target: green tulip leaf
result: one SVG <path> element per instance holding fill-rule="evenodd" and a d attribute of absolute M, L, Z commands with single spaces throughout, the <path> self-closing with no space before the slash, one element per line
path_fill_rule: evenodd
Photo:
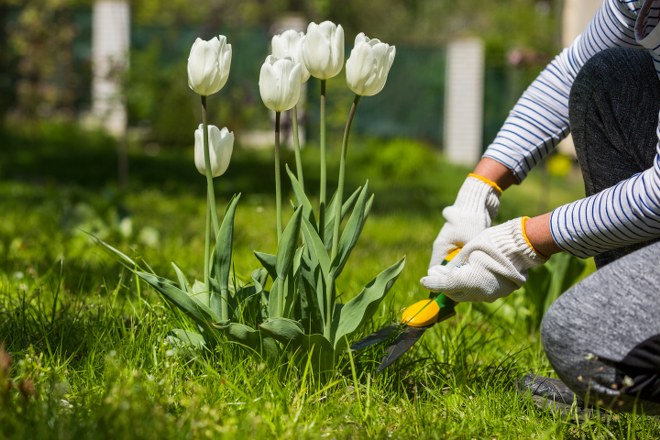
<path fill-rule="evenodd" d="M 171 264 L 173 267 L 176 273 L 179 284 L 180 289 L 189 293 L 190 293 L 191 289 L 191 286 L 182 270 L 173 262 Z"/>
<path fill-rule="evenodd" d="M 267 281 L 268 273 L 266 269 L 262 268 L 254 269 L 251 274 L 251 278 L 258 291 L 262 292 Z"/>
<path fill-rule="evenodd" d="M 360 325 L 370 318 L 377 309 L 382 300 L 400 274 L 405 264 L 405 257 L 398 262 L 383 271 L 374 279 L 364 287 L 360 294 L 348 301 L 339 311 L 334 314 L 333 318 L 331 335 L 334 348 L 337 350 L 345 343 L 345 338 L 349 336 L 358 329 Z"/>
<path fill-rule="evenodd" d="M 261 354 L 262 350 L 262 342 L 263 336 L 260 331 L 244 324 L 232 322 L 221 324 L 219 324 L 214 327 L 221 331 L 222 331 L 228 339 L 248 347 Z"/>
<path fill-rule="evenodd" d="M 243 286 L 237 290 L 234 296 L 236 301 L 236 306 L 232 309 L 234 320 L 237 322 L 247 323 L 255 325 L 262 320 L 261 303 L 263 288 L 260 284 L 255 284 L 253 285 Z"/>
<path fill-rule="evenodd" d="M 205 347 L 206 343 L 205 339 L 201 334 L 191 331 L 180 329 L 172 329 L 171 331 L 176 339 L 182 343 L 186 345 L 190 346 L 196 349 L 201 349 Z"/>
<path fill-rule="evenodd" d="M 259 327 L 264 333 L 285 345 L 285 346 L 291 344 L 298 345 L 304 335 L 303 329 L 299 322 L 285 318 L 271 318 L 262 323 Z"/>
<path fill-rule="evenodd" d="M 312 205 L 307 196 L 302 186 L 297 179 L 293 173 L 286 164 L 286 170 L 288 174 L 291 181 L 292 187 L 298 206 L 303 208 L 303 217 L 310 219 L 310 222 L 315 225 L 314 213 Z"/>
<path fill-rule="evenodd" d="M 334 222 L 335 218 L 334 215 L 336 207 L 336 199 L 337 193 L 335 192 L 332 197 L 329 205 L 326 211 L 329 215 L 326 215 L 324 235 L 326 243 L 332 243 L 334 232 Z M 341 218 L 344 219 L 348 212 L 352 209 L 354 204 L 362 190 L 362 187 L 358 187 L 342 205 Z"/>
<path fill-rule="evenodd" d="M 203 326 L 208 326 L 210 322 L 219 321 L 219 316 L 207 306 L 194 299 L 178 287 L 171 281 L 150 273 L 139 271 L 135 273 L 144 281 L 150 285 L 160 293 L 167 300 L 193 319 L 199 324 Z"/>
<path fill-rule="evenodd" d="M 306 244 L 310 251 L 311 258 L 317 263 L 320 268 L 322 273 L 325 275 L 329 274 L 331 269 L 330 258 L 326 247 L 315 228 L 307 218 L 303 218 L 302 225 L 302 229 Z"/>
<path fill-rule="evenodd" d="M 299 310 L 299 288 L 302 260 L 302 256 L 305 250 L 304 246 L 297 249 L 294 255 L 293 263 L 287 278 L 284 305 L 285 316 L 290 317 Z"/>
<path fill-rule="evenodd" d="M 350 255 L 358 240 L 366 221 L 368 212 L 373 202 L 373 196 L 367 199 L 368 185 L 365 185 L 356 201 L 355 206 L 344 228 L 344 230 L 339 241 L 337 255 L 333 263 L 333 267 L 335 271 L 335 276 L 339 276 L 346 264 Z"/>
<path fill-rule="evenodd" d="M 229 277 L 231 270 L 231 264 L 233 241 L 234 219 L 236 207 L 241 195 L 237 194 L 232 197 L 229 203 L 221 225 L 216 236 L 216 243 L 214 253 L 214 264 L 211 276 L 217 280 L 220 289 L 228 290 L 229 286 Z"/>
<path fill-rule="evenodd" d="M 261 252 L 257 251 L 254 251 L 254 255 L 259 261 L 270 276 L 273 280 L 277 278 L 276 265 L 277 257 L 274 255 Z"/>
<path fill-rule="evenodd" d="M 301 341 L 301 345 L 304 350 L 303 353 L 311 357 L 311 361 L 314 373 L 323 373 L 332 371 L 334 367 L 335 350 L 330 342 L 321 334 L 310 334 L 304 336 Z"/>
<path fill-rule="evenodd" d="M 295 211 L 289 222 L 283 231 L 277 251 L 276 258 L 276 266 L 275 266 L 277 278 L 285 279 L 292 266 L 298 245 L 298 240 L 300 235 L 300 231 L 302 208 L 295 209 Z"/>
<path fill-rule="evenodd" d="M 189 293 L 189 294 L 193 299 L 207 307 L 210 307 L 210 292 L 204 283 L 196 279 Z"/>
<path fill-rule="evenodd" d="M 301 265 L 300 274 L 298 282 L 298 290 L 300 294 L 299 302 L 300 304 L 300 319 L 307 333 L 322 333 L 324 327 L 323 311 L 319 304 L 319 292 L 317 288 L 317 277 L 320 272 L 318 265 L 314 265 L 309 256 L 303 254 L 301 261 Z M 321 289 L 321 296 L 323 291 Z"/>
<path fill-rule="evenodd" d="M 97 237 L 90 233 L 87 233 L 95 242 L 103 247 L 110 253 L 114 256 L 119 258 L 121 264 L 131 270 L 135 270 L 138 266 L 136 262 L 125 254 L 109 244 Z"/>
<path fill-rule="evenodd" d="M 281 292 L 281 284 L 275 281 L 272 285 L 268 294 L 268 317 L 278 317 L 280 313 L 280 305 L 283 300 Z"/>

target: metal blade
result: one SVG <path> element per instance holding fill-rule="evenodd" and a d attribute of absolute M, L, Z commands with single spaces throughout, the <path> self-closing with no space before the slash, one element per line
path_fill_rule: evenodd
<path fill-rule="evenodd" d="M 392 345 L 388 346 L 386 354 L 377 370 L 379 372 L 388 367 L 412 347 L 428 328 L 433 326 L 428 326 L 426 327 L 406 327 L 396 339 Z"/>
<path fill-rule="evenodd" d="M 399 327 L 399 325 L 390 325 L 379 330 L 369 335 L 363 339 L 351 345 L 351 350 L 355 351 L 360 350 L 375 344 L 386 340 L 390 338 L 395 332 Z"/>

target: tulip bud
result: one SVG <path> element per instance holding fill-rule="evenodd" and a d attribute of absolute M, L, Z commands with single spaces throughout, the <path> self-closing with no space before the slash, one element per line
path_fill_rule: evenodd
<path fill-rule="evenodd" d="M 285 58 L 279 59 L 270 54 L 261 67 L 259 79 L 259 88 L 261 97 L 266 107 L 273 111 L 280 112 L 288 110 L 294 107 L 297 103 L 300 97 L 302 72 L 300 63 L 297 63 L 290 58 Z"/>
<path fill-rule="evenodd" d="M 356 38 L 354 47 L 346 63 L 346 76 L 348 87 L 356 94 L 362 96 L 372 96 L 380 92 L 383 88 L 387 79 L 388 74 L 395 58 L 395 47 L 382 42 L 377 39 L 370 39 L 363 34 L 365 33 L 359 33 Z"/>
<path fill-rule="evenodd" d="M 231 45 L 226 43 L 226 37 L 221 35 L 208 41 L 197 38 L 193 44 L 189 55 L 187 68 L 188 74 L 188 82 L 189 86 L 193 91 L 202 96 L 212 95 L 222 89 L 226 83 L 229 75 L 232 53 L 232 49 Z"/>
<path fill-rule="evenodd" d="M 302 46 L 305 39 L 305 34 L 302 32 L 298 32 L 292 29 L 290 29 L 278 35 L 273 36 L 271 41 L 272 55 L 277 58 L 291 58 L 296 62 L 301 64 L 302 80 L 303 83 L 309 79 L 310 73 L 304 65 L 302 57 Z"/>
<path fill-rule="evenodd" d="M 210 159 L 211 169 L 213 177 L 217 177 L 225 173 L 227 169 L 232 155 L 234 140 L 234 134 L 225 127 L 221 130 L 214 125 L 208 125 L 208 136 Z M 204 153 L 203 126 L 201 123 L 194 133 L 195 144 L 194 145 L 194 160 L 196 168 L 202 175 L 206 174 L 205 158 Z"/>
<path fill-rule="evenodd" d="M 323 80 L 331 78 L 337 75 L 342 69 L 344 62 L 344 32 L 341 25 L 336 25 L 328 20 L 320 24 L 313 23 L 309 23 L 302 51 L 304 63 L 312 76 Z"/>

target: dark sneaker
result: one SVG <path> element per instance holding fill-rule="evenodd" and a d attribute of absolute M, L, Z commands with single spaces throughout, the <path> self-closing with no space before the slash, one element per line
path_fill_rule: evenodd
<path fill-rule="evenodd" d="M 518 390 L 523 393 L 531 393 L 532 398 L 537 407 L 542 409 L 558 411 L 563 415 L 571 414 L 572 410 L 577 412 L 579 416 L 592 411 L 584 409 L 584 402 L 566 385 L 561 380 L 553 378 L 548 378 L 531 374 L 527 374 L 517 381 Z"/>

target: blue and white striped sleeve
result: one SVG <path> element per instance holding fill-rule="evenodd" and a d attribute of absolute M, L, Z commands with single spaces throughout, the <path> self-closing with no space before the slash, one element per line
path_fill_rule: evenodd
<path fill-rule="evenodd" d="M 652 167 L 592 196 L 556 208 L 551 214 L 550 226 L 554 241 L 564 250 L 578 257 L 585 257 L 597 255 L 607 250 L 660 237 L 660 141 L 656 148 L 656 155 Z M 660 125 L 656 133 L 660 139 Z"/>
<path fill-rule="evenodd" d="M 612 47 L 639 47 L 634 35 L 635 13 L 618 0 L 605 0 L 587 28 L 570 46 L 562 51 L 539 75 L 523 94 L 511 111 L 496 137 L 483 155 L 499 162 L 511 170 L 519 181 L 523 180 L 531 169 L 543 159 L 569 133 L 568 110 L 568 98 L 572 83 L 583 64 L 593 55 L 604 49 Z"/>

